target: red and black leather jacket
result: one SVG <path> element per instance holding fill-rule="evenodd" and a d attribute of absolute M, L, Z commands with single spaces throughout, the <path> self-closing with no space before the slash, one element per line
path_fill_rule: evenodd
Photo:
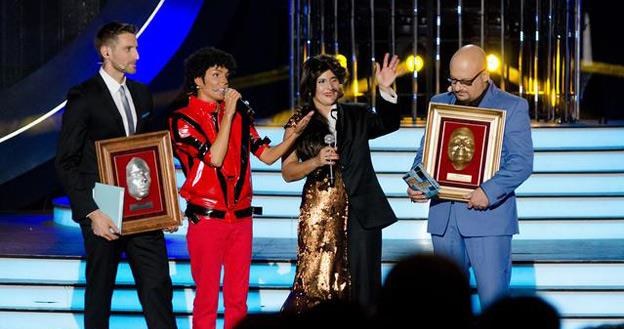
<path fill-rule="evenodd" d="M 175 111 L 169 118 L 169 126 L 174 148 L 174 153 L 181 163 L 186 179 L 180 191 L 181 196 L 188 201 L 186 215 L 193 221 L 197 221 L 197 216 L 201 216 L 232 221 L 251 217 L 252 187 L 250 163 L 250 152 L 259 157 L 271 141 L 267 138 L 261 139 L 250 118 L 237 112 L 232 121 L 227 151 L 221 167 L 212 167 L 210 148 L 216 138 L 224 112 L 224 103 L 209 103 L 191 96 L 187 107 Z"/>

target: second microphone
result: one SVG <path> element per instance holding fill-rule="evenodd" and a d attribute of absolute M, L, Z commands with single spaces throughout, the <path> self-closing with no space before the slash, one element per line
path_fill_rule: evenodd
<path fill-rule="evenodd" d="M 335 138 L 333 134 L 328 134 L 324 136 L 324 141 L 327 146 L 334 147 L 335 142 Z M 331 187 L 334 187 L 335 183 L 335 179 L 333 171 L 333 165 L 329 163 L 329 183 Z"/>

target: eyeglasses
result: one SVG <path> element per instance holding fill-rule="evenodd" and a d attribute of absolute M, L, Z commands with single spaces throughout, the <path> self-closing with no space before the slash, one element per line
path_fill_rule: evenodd
<path fill-rule="evenodd" d="M 451 85 L 456 85 L 454 84 L 458 83 L 464 86 L 469 87 L 467 86 L 472 86 L 473 83 L 479 75 L 485 71 L 485 68 L 484 68 L 475 75 L 472 79 L 466 80 L 461 80 L 448 77 L 447 79 L 449 83 L 450 81 Z"/>

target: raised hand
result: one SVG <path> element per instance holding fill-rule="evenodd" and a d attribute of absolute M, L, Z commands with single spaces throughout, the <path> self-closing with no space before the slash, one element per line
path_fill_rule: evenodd
<path fill-rule="evenodd" d="M 391 87 L 395 80 L 397 76 L 397 68 L 399 61 L 398 55 L 393 55 L 389 61 L 389 55 L 387 52 L 384 56 L 383 64 L 382 68 L 378 62 L 375 63 L 376 79 L 378 85 L 382 88 L 387 89 Z"/>

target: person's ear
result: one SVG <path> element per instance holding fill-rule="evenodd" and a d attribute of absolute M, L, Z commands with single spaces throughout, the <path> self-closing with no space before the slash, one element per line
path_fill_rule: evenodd
<path fill-rule="evenodd" d="M 204 81 L 202 77 L 196 77 L 194 80 L 195 83 L 198 89 L 204 86 Z"/>
<path fill-rule="evenodd" d="M 489 71 L 487 69 L 483 71 L 482 76 L 483 81 L 485 82 L 489 81 L 490 77 Z"/>
<path fill-rule="evenodd" d="M 99 50 L 102 58 L 106 59 L 110 57 L 110 47 L 106 46 L 107 45 L 102 45 Z"/>

